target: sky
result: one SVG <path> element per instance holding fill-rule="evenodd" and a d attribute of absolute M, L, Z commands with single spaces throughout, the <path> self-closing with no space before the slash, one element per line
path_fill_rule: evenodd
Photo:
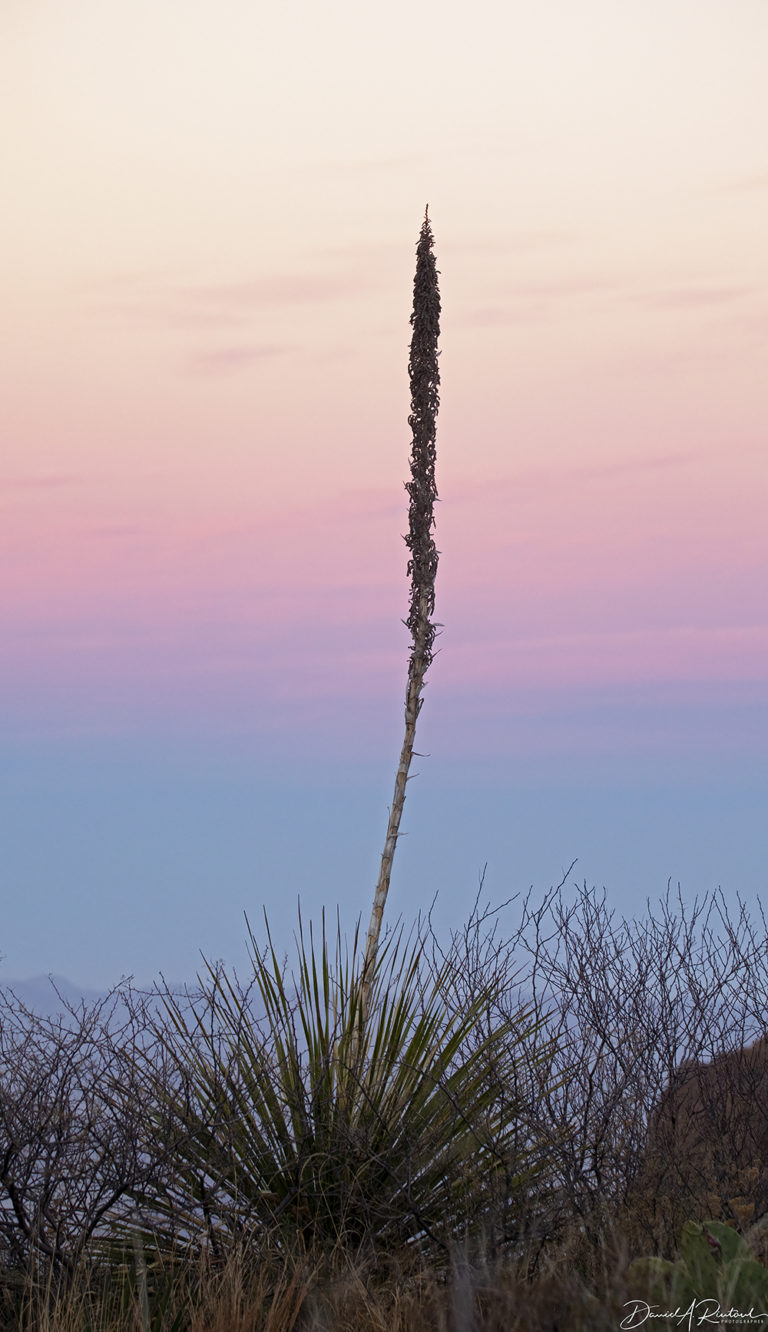
<path fill-rule="evenodd" d="M 4 0 L 0 10 L 0 699 L 3 916 L 0 980 L 56 971 L 85 986 L 194 973 L 204 956 L 244 965 L 245 918 L 289 940 L 297 914 L 368 918 L 401 740 L 406 667 L 407 367 L 415 246 L 428 202 L 442 292 L 437 618 L 443 626 L 419 724 L 416 761 L 387 911 L 410 922 L 437 897 L 445 927 L 461 924 L 481 881 L 494 902 L 568 878 L 603 887 L 619 912 L 639 913 L 673 881 L 689 900 L 721 886 L 728 901 L 765 894 L 768 703 L 767 85 L 768 9 L 762 0 L 479 0 L 475 6 L 394 0 L 384 9 L 343 0 L 285 5 L 267 0 Z"/>

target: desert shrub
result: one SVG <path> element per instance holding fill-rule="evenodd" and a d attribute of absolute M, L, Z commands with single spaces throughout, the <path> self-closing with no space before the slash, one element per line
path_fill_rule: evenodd
<path fill-rule="evenodd" d="M 164 1159 L 173 1147 L 170 1126 L 155 1141 L 156 1154 L 148 1151 L 139 1128 L 151 1113 L 158 1120 L 159 1108 L 148 1104 L 151 1087 L 140 1067 L 149 1060 L 158 1069 L 146 1012 L 138 1001 L 116 992 L 93 1004 L 65 1005 L 56 1017 L 42 1017 L 27 1007 L 9 989 L 0 990 L 0 1257 L 6 1290 L 17 1285 L 21 1273 L 49 1291 L 61 1288 L 84 1261 L 94 1238 L 108 1229 L 114 1215 L 130 1205 L 131 1192 L 162 1173 Z"/>

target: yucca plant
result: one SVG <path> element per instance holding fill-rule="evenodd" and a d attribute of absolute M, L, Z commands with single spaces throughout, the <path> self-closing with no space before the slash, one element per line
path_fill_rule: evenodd
<path fill-rule="evenodd" d="M 366 1012 L 361 1016 L 362 984 L 357 938 L 348 950 L 338 930 L 331 958 L 324 925 L 319 941 L 299 927 L 297 970 L 289 975 L 271 944 L 261 954 L 251 939 L 254 986 L 246 991 L 213 967 L 208 970 L 199 1000 L 186 1007 L 170 995 L 165 998 L 174 1029 L 165 1033 L 176 1064 L 176 1076 L 163 1092 L 184 1127 L 173 1179 L 159 1191 L 145 1190 L 137 1199 L 145 1219 L 143 1244 L 170 1248 L 184 1242 L 222 1256 L 238 1241 L 295 1252 L 297 1244 L 311 1248 L 379 1251 L 400 1244 L 447 1254 L 452 1240 L 486 1221 L 494 1196 L 522 1198 L 539 1165 L 533 1146 L 521 1150 L 514 1102 L 499 1096 L 498 1086 L 515 1087 L 516 1043 L 531 1033 L 527 1014 L 494 1025 L 481 1037 L 477 1026 L 496 998 L 492 979 L 466 1011 L 450 1014 L 444 1000 L 445 975 L 423 985 L 419 946 L 393 936 L 378 950 Z"/>
<path fill-rule="evenodd" d="M 464 1007 L 447 1001 L 452 968 L 436 974 L 422 964 L 421 944 L 396 935 L 380 943 L 382 917 L 398 833 L 426 670 L 432 661 L 436 628 L 433 619 L 438 552 L 433 541 L 440 300 L 430 220 L 426 212 L 417 248 L 410 361 L 412 450 L 409 495 L 410 654 L 405 712 L 406 726 L 380 873 L 364 948 L 345 946 L 338 928 L 332 957 L 324 926 L 318 940 L 299 925 L 295 973 L 281 965 L 267 929 L 268 946 L 260 952 L 251 934 L 252 985 L 245 991 L 220 969 L 208 968 L 196 1003 L 164 996 L 171 1025 L 156 1032 L 174 1066 L 157 1087 L 159 1136 L 173 1123 L 173 1169 L 161 1184 L 134 1193 L 143 1218 L 142 1247 L 178 1253 L 185 1244 L 218 1257 L 243 1241 L 267 1252 L 387 1250 L 402 1245 L 445 1255 L 476 1226 L 488 1227 L 498 1205 L 508 1220 L 510 1199 L 521 1200 L 541 1165 L 536 1146 L 524 1135 L 517 1101 L 519 1043 L 532 1036 L 534 1025 L 525 1013 L 503 1018 L 499 978 L 490 975 Z"/>

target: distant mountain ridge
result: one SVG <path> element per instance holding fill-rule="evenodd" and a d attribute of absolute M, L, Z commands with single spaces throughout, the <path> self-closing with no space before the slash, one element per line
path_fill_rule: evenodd
<path fill-rule="evenodd" d="M 19 980 L 0 977 L 0 993 L 13 992 L 23 1005 L 43 1017 L 54 1017 L 65 1011 L 68 1006 L 78 1007 L 84 1002 L 89 1006 L 106 999 L 109 994 L 121 988 L 121 981 L 112 987 L 99 989 L 77 985 L 65 977 L 55 973 L 49 973 Z M 181 982 L 168 984 L 167 989 L 173 994 L 182 995 L 198 988 Z M 136 994 L 151 995 L 155 988 L 151 981 L 141 985 L 131 981 L 131 987 Z M 161 979 L 159 983 L 161 992 L 166 991 L 166 984 Z M 161 1006 L 161 1002 L 157 997 L 154 1002 Z"/>
<path fill-rule="evenodd" d="M 55 974 L 43 974 L 33 977 L 20 980 L 0 978 L 0 988 L 5 991 L 11 990 L 21 1001 L 24 1005 L 42 1016 L 55 1016 L 65 1010 L 67 1005 L 79 1006 L 83 1001 L 90 1004 L 107 997 L 108 990 L 101 990 L 78 986 L 65 977 Z"/>

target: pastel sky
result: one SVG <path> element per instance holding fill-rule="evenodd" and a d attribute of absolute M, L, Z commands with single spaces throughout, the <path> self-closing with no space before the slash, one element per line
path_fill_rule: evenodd
<path fill-rule="evenodd" d="M 443 291 L 438 618 L 445 624 L 423 711 L 424 761 L 393 890 L 393 913 L 428 905 L 437 887 L 455 914 L 486 860 L 496 895 L 555 880 L 571 861 L 626 902 L 659 894 L 669 876 L 692 891 L 760 892 L 768 736 L 768 392 L 768 149 L 768 7 L 760 0 L 555 0 L 454 3 L 240 0 L 5 0 L 0 13 L 0 618 L 0 717 L 10 913 L 0 943 L 7 975 L 55 970 L 98 985 L 122 973 L 194 970 L 197 952 L 237 957 L 243 912 L 368 908 L 400 734 L 406 651 L 407 353 L 415 241 L 428 200 Z"/>

